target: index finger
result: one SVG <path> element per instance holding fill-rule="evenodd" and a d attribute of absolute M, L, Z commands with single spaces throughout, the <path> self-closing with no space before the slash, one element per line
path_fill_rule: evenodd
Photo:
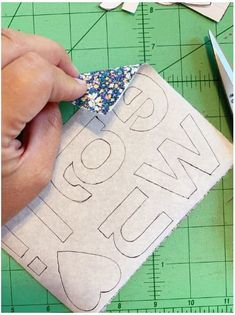
<path fill-rule="evenodd" d="M 19 57 L 29 52 L 35 52 L 39 55 L 45 59 L 50 63 L 61 68 L 65 72 L 70 75 L 74 77 L 78 77 L 78 71 L 73 65 L 68 55 L 62 46 L 55 42 L 47 38 L 42 37 L 37 35 L 28 34 L 10 29 L 3 29 L 1 39 L 2 37 L 2 68 Z"/>

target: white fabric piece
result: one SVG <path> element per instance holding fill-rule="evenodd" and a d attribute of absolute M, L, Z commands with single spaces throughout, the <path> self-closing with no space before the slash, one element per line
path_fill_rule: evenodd
<path fill-rule="evenodd" d="M 229 5 L 229 2 L 220 2 L 222 3 L 214 2 L 210 2 L 210 5 L 201 5 L 203 6 L 197 5 L 192 5 L 185 3 L 183 3 L 184 5 L 197 12 L 217 22 L 218 22 L 221 20 L 225 13 Z"/>
<path fill-rule="evenodd" d="M 138 6 L 139 2 L 110 2 L 107 1 L 100 3 L 100 7 L 106 10 L 111 10 L 115 8 L 116 8 L 123 3 L 122 8 L 124 10 L 131 13 L 135 13 Z"/>
<path fill-rule="evenodd" d="M 3 248 L 11 255 L 43 285 L 62 302 L 75 312 L 93 311 L 98 312 L 112 299 L 131 276 L 189 212 L 208 192 L 229 169 L 232 164 L 232 144 L 217 130 L 148 65 L 142 65 L 114 109 L 106 115 L 97 116 L 87 110 L 79 110 L 69 122 L 65 125 L 60 149 L 57 158 L 53 179 L 40 195 L 2 228 L 2 236 Z"/>
<path fill-rule="evenodd" d="M 219 22 L 225 13 L 229 5 L 229 2 L 213 2 L 197 1 L 199 2 L 186 1 L 181 3 L 193 10 L 209 18 L 218 22 Z M 115 8 L 116 8 L 123 3 L 122 9 L 131 13 L 135 13 L 138 6 L 139 2 L 102 2 L 101 4 L 100 2 L 100 7 L 106 10 L 111 10 Z M 168 6 L 176 4 L 178 2 L 157 2 L 160 4 Z"/>

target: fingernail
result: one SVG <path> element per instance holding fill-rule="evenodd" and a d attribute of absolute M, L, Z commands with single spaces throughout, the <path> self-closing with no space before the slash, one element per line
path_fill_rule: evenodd
<path fill-rule="evenodd" d="M 82 79 L 75 78 L 76 81 L 81 85 L 86 85 L 86 81 L 84 80 L 80 80 Z"/>

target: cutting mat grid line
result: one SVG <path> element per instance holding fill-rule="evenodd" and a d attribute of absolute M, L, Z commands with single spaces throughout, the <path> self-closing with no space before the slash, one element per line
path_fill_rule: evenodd
<path fill-rule="evenodd" d="M 232 63 L 232 21 L 233 7 L 231 3 L 221 22 L 217 24 L 180 5 L 166 7 L 151 3 L 141 3 L 134 16 L 125 12 L 118 8 L 110 12 L 105 12 L 95 3 L 2 3 L 2 26 L 42 35 L 54 39 L 63 45 L 81 72 L 94 70 L 122 65 L 146 62 L 150 64 L 182 95 L 187 99 L 218 129 L 228 138 L 232 139 L 232 121 L 221 86 L 221 82 L 213 62 L 210 43 L 206 35 L 209 28 L 215 33 L 228 58 Z M 107 308 L 108 312 L 233 312 L 232 263 L 232 194 L 232 170 L 227 175 L 215 186 L 191 214 L 187 217 L 164 243 L 155 251 L 118 294 Z M 2 312 L 68 312 L 70 311 L 38 283 L 15 261 L 2 250 Z M 64 122 L 68 120 L 77 110 L 64 102 L 61 106 Z"/>

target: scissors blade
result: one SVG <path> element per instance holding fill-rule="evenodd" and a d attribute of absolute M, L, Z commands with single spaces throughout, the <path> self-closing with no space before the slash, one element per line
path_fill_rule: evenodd
<path fill-rule="evenodd" d="M 209 29 L 209 34 L 214 53 L 220 74 L 229 103 L 231 107 L 232 113 L 233 111 L 233 71 L 224 54 L 214 36 L 210 30 Z"/>

